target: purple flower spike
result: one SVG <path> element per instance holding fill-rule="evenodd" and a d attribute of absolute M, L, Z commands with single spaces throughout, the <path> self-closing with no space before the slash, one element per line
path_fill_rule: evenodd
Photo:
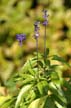
<path fill-rule="evenodd" d="M 47 10 L 43 10 L 43 15 L 44 13 L 43 18 L 44 18 L 43 25 L 46 26 L 47 26 L 48 22 L 47 16 L 48 18 Z"/>
<path fill-rule="evenodd" d="M 47 11 L 48 10 L 43 10 L 43 15 L 44 13 L 43 18 L 46 20 L 48 16 Z"/>
<path fill-rule="evenodd" d="M 39 37 L 39 23 L 41 22 L 36 21 L 34 24 L 34 28 L 35 26 L 34 30 L 35 34 L 34 33 L 35 39 Z"/>
<path fill-rule="evenodd" d="M 20 44 L 21 47 L 22 45 L 22 41 L 26 39 L 26 35 L 24 34 L 18 34 L 17 33 L 16 38 L 19 42 Z"/>
<path fill-rule="evenodd" d="M 35 31 L 38 31 L 39 29 L 39 23 L 41 23 L 37 21 L 34 23 L 35 29 Z"/>

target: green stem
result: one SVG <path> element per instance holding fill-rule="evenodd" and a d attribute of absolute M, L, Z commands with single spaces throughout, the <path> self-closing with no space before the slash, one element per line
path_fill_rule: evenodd
<path fill-rule="evenodd" d="M 36 38 L 36 47 L 37 59 L 37 68 L 39 71 L 38 66 L 38 38 Z"/>
<path fill-rule="evenodd" d="M 44 34 L 45 32 L 44 39 L 44 60 L 45 66 L 44 67 L 44 71 L 45 73 L 46 61 L 46 25 L 44 29 L 45 30 Z"/>
<path fill-rule="evenodd" d="M 39 70 L 38 59 L 38 38 L 36 38 L 36 47 L 37 59 L 37 76 L 39 80 Z"/>

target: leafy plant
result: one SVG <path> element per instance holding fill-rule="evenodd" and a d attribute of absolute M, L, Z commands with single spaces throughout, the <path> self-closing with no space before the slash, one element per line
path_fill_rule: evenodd
<path fill-rule="evenodd" d="M 0 108 L 66 108 L 67 106 L 67 100 L 63 90 L 62 87 L 65 81 L 62 76 L 61 74 L 62 72 L 60 68 L 60 64 L 53 64 L 52 61 L 55 61 L 53 60 L 60 62 L 69 66 L 69 64 L 62 58 L 57 55 L 54 55 L 50 56 L 49 54 L 49 50 L 50 49 L 46 48 L 46 37 L 47 39 L 46 31 L 46 27 L 48 23 L 47 22 L 47 16 L 48 18 L 47 11 L 45 10 L 43 11 L 44 17 L 44 19 L 43 24 L 45 29 L 44 40 L 44 53 L 39 53 L 38 51 L 38 47 L 39 29 L 38 21 L 34 24 L 35 28 L 35 33 L 36 47 L 36 53 L 34 57 L 28 60 L 27 61 L 24 65 L 16 74 L 12 76 L 12 78 L 7 81 L 9 82 L 6 82 L 6 85 L 9 89 L 9 93 L 11 96 L 10 98 L 5 101 L 0 106 Z M 19 37 L 23 36 L 19 34 Z M 22 44 L 22 39 L 21 41 L 21 46 Z M 18 38 L 18 40 L 20 39 L 22 38 Z"/>

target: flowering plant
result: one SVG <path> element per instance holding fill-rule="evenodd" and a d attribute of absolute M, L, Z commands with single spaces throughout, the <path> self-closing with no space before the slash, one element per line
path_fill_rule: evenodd
<path fill-rule="evenodd" d="M 45 30 L 44 35 L 44 51 L 43 53 L 39 53 L 38 44 L 38 40 L 40 35 L 39 34 L 39 21 L 36 21 L 34 25 L 34 37 L 36 41 L 36 53 L 34 57 L 29 59 L 19 71 L 6 83 L 6 86 L 9 87 L 10 96 L 1 106 L 1 108 L 66 108 L 67 106 L 67 100 L 65 94 L 64 89 L 62 89 L 62 87 L 65 83 L 66 86 L 66 82 L 62 76 L 61 71 L 60 64 L 53 64 L 52 61 L 54 60 L 65 64 L 69 66 L 69 64 L 62 58 L 56 55 L 49 56 L 49 48 L 46 47 L 46 41 L 47 37 L 46 32 L 46 28 L 48 24 L 47 17 L 48 17 L 47 12 L 45 9 L 43 12 L 44 19 L 43 24 Z M 19 34 L 18 36 L 17 34 L 17 39 L 20 43 L 20 45 L 22 45 L 22 41 L 26 39 L 25 34 Z M 68 82 L 67 84 L 70 86 Z"/>

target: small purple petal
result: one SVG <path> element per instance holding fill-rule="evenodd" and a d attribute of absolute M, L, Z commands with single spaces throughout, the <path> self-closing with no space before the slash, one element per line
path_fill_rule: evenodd
<path fill-rule="evenodd" d="M 46 20 L 48 16 L 47 11 L 48 10 L 43 10 L 43 15 L 44 13 L 43 18 Z"/>
<path fill-rule="evenodd" d="M 16 38 L 19 42 L 22 47 L 22 41 L 26 39 L 26 35 L 24 34 L 18 34 L 17 33 Z"/>
<path fill-rule="evenodd" d="M 35 28 L 35 32 L 37 32 L 39 29 L 40 28 L 36 26 Z"/>
<path fill-rule="evenodd" d="M 18 40 L 20 40 L 20 35 L 18 33 L 16 36 L 17 41 Z"/>
<path fill-rule="evenodd" d="M 26 35 L 25 34 L 21 34 L 22 41 L 23 40 L 25 40 L 26 39 Z"/>
<path fill-rule="evenodd" d="M 17 34 L 16 37 L 17 40 L 25 40 L 26 39 L 26 35 L 24 34 Z"/>
<path fill-rule="evenodd" d="M 47 26 L 48 22 L 46 19 L 43 23 L 44 26 Z"/>
<path fill-rule="evenodd" d="M 34 23 L 34 30 L 35 34 L 34 35 L 35 39 L 39 37 L 39 23 L 41 22 L 37 21 Z"/>
<path fill-rule="evenodd" d="M 47 16 L 46 14 L 42 16 L 44 17 L 42 18 L 47 19 L 48 15 Z"/>

